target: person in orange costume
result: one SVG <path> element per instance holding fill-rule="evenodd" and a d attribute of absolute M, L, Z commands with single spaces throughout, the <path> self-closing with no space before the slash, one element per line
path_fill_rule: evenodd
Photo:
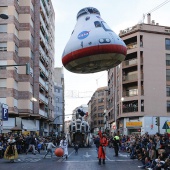
<path fill-rule="evenodd" d="M 100 141 L 100 145 L 98 151 L 98 155 L 99 163 L 97 164 L 101 165 L 101 159 L 103 159 L 103 164 L 105 164 L 106 152 L 106 146 L 108 145 L 108 141 L 106 137 L 106 135 L 104 132 L 103 135 L 100 129 L 99 131 Z"/>

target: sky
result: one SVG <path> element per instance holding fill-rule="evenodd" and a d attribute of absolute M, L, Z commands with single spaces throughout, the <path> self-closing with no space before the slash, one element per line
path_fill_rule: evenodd
<path fill-rule="evenodd" d="M 54 67 L 62 67 L 62 54 L 65 47 L 75 26 L 77 21 L 76 17 L 78 12 L 82 9 L 86 7 L 93 7 L 98 9 L 102 18 L 115 33 L 119 34 L 120 31 L 133 26 L 144 21 L 145 24 L 147 20 L 146 15 L 143 21 L 143 15 L 148 13 L 161 4 L 160 8 L 152 12 L 151 13 L 151 20 L 155 20 L 155 23 L 159 23 L 159 25 L 170 26 L 170 15 L 169 11 L 170 7 L 170 0 L 118 0 L 120 1 L 112 0 L 52 0 L 53 7 L 55 12 L 55 62 Z M 100 87 L 107 86 L 107 71 L 100 72 L 91 74 L 76 74 L 68 71 L 64 68 L 65 90 L 65 114 L 72 114 L 72 111 L 77 107 L 83 104 L 87 104 L 95 90 Z M 161 3 L 165 2 L 165 6 Z M 69 119 L 67 116 L 65 120 Z"/>

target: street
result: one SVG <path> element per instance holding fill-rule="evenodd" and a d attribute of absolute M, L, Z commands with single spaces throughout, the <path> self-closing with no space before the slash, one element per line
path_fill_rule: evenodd
<path fill-rule="evenodd" d="M 16 159 L 14 163 L 9 163 L 9 161 L 4 159 L 0 159 L 0 169 L 3 170 L 9 169 L 12 170 L 42 170 L 46 169 L 50 170 L 54 169 L 67 170 L 98 170 L 102 169 L 109 170 L 113 169 L 118 170 L 125 170 L 123 169 L 130 170 L 135 170 L 139 169 L 137 165 L 141 165 L 141 162 L 137 160 L 133 160 L 129 158 L 128 153 L 124 152 L 120 152 L 118 157 L 114 157 L 114 152 L 113 148 L 107 148 L 107 152 L 106 163 L 105 165 L 98 165 L 98 162 L 97 153 L 94 145 L 90 148 L 80 148 L 77 155 L 72 148 L 69 148 L 69 152 L 68 159 L 56 157 L 54 154 L 52 158 L 49 154 L 44 160 L 45 151 L 41 151 L 41 154 L 37 153 L 36 155 L 30 154 L 32 153 L 24 154 L 20 154 L 17 160 Z"/>

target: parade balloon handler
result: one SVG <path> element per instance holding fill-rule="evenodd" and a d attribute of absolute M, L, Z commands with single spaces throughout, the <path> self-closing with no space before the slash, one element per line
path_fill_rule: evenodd
<path fill-rule="evenodd" d="M 64 155 L 66 158 L 67 160 L 68 156 L 68 143 L 65 136 L 64 136 L 62 140 L 60 142 L 59 148 L 60 146 L 64 151 Z"/>
<path fill-rule="evenodd" d="M 52 148 L 54 147 L 55 149 L 56 147 L 52 142 L 51 140 L 48 144 L 47 142 L 47 152 L 44 157 L 45 159 L 49 152 L 50 154 L 51 152 L 51 159 L 53 154 Z"/>
<path fill-rule="evenodd" d="M 8 142 L 8 146 L 4 154 L 4 158 L 9 160 L 11 160 L 9 161 L 13 163 L 15 158 L 16 160 L 18 157 L 17 149 L 16 146 L 16 142 L 12 135 L 11 135 L 7 142 Z"/>
<path fill-rule="evenodd" d="M 99 131 L 100 140 L 100 144 L 98 152 L 98 155 L 99 163 L 97 164 L 101 165 L 101 159 L 103 159 L 103 164 L 105 164 L 106 152 L 106 148 L 108 144 L 108 141 L 105 133 L 102 134 L 101 129 L 101 127 Z"/>

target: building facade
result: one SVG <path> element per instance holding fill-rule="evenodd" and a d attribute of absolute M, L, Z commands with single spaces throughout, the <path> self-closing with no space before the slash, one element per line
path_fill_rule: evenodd
<path fill-rule="evenodd" d="M 107 92 L 108 88 L 107 86 L 105 87 L 101 87 L 96 90 L 91 98 L 91 103 L 90 101 L 91 107 L 91 125 L 90 123 L 91 131 L 92 133 L 96 133 L 98 132 L 100 127 L 101 127 L 102 131 L 106 131 L 104 130 L 106 122 L 104 122 L 104 115 L 106 112 L 104 111 L 108 108 L 106 106 L 107 102 L 106 100 L 107 98 Z"/>
<path fill-rule="evenodd" d="M 119 36 L 123 39 L 127 46 L 127 55 L 125 60 L 118 66 L 108 71 L 108 82 L 109 90 L 113 92 L 113 95 L 109 98 L 114 107 L 110 107 L 110 114 L 115 114 L 114 116 L 116 119 L 115 123 L 117 132 L 127 135 L 129 134 L 136 133 L 143 134 L 147 132 L 150 134 L 154 134 L 157 132 L 163 133 L 167 131 L 164 127 L 165 123 L 169 124 L 170 120 L 170 99 L 169 97 L 170 85 L 169 81 L 170 69 L 170 27 L 166 26 L 160 26 L 157 22 L 155 25 L 155 21 L 151 21 L 151 17 L 152 16 L 148 15 L 148 24 L 143 23 L 139 24 L 125 30 L 120 31 Z M 160 126 L 156 126 L 156 117 L 160 117 Z"/>
<path fill-rule="evenodd" d="M 65 104 L 64 100 L 65 102 L 64 95 L 64 76 L 63 67 L 59 68 L 55 68 L 54 71 L 54 100 L 55 104 L 54 113 L 54 124 L 53 124 L 56 135 L 60 135 L 63 130 L 64 132 L 64 124 L 65 108 Z"/>
<path fill-rule="evenodd" d="M 51 1 L 52 0 L 1 0 L 0 7 L 0 13 L 8 15 L 9 18 L 6 20 L 0 19 L 0 65 L 16 65 L 18 66 L 6 67 L 1 67 L 0 74 L 0 102 L 8 105 L 9 109 L 9 120 L 3 122 L 3 132 L 9 132 L 12 128 L 21 129 L 23 133 L 33 133 L 37 132 L 41 135 L 48 135 L 50 130 L 49 122 L 53 120 L 54 114 L 54 103 L 53 99 L 54 91 L 53 73 L 54 63 L 54 29 L 55 15 Z M 30 68 L 30 74 L 26 75 L 26 69 L 25 64 L 29 62 Z"/>

